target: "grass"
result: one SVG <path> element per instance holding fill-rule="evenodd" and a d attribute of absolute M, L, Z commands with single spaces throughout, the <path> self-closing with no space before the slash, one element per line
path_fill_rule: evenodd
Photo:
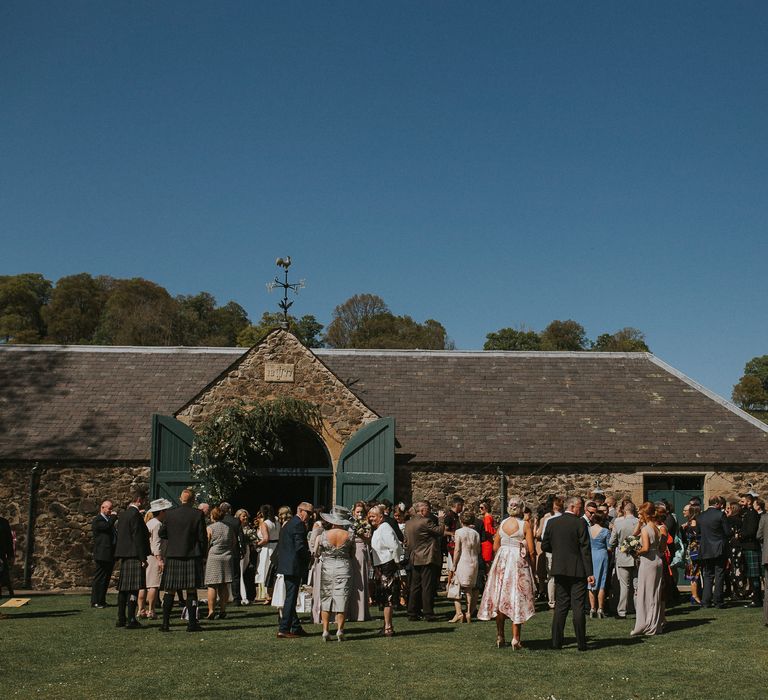
<path fill-rule="evenodd" d="M 375 635 L 380 621 L 348 625 L 348 641 L 321 643 L 318 626 L 305 625 L 316 636 L 295 640 L 277 640 L 275 611 L 258 606 L 232 610 L 227 619 L 204 624 L 204 633 L 187 634 L 176 612 L 172 634 L 159 634 L 156 621 L 137 632 L 114 628 L 115 608 L 92 610 L 85 595 L 35 596 L 29 604 L 19 609 L 3 609 L 6 616 L 0 620 L 0 686 L 3 698 L 94 698 L 235 697 L 277 698 L 293 696 L 343 699 L 367 697 L 453 698 L 487 696 L 566 700 L 585 698 L 614 699 L 718 698 L 732 690 L 740 700 L 768 697 L 768 629 L 762 624 L 762 611 L 738 606 L 723 610 L 697 610 L 684 606 L 669 611 L 669 632 L 656 638 L 629 639 L 632 621 L 588 620 L 589 653 L 577 652 L 572 636 L 561 652 L 549 650 L 550 612 L 542 609 L 523 629 L 524 650 L 495 649 L 495 624 L 410 623 L 398 612 L 395 622 L 397 636 L 389 640 Z M 450 606 L 441 600 L 436 611 L 447 614 Z"/>

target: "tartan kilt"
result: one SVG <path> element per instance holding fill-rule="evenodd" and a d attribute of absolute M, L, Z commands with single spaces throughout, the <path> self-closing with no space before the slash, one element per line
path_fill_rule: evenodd
<path fill-rule="evenodd" d="M 745 575 L 749 578 L 757 578 L 761 576 L 761 552 L 754 550 L 743 550 L 743 553 L 745 565 Z"/>
<path fill-rule="evenodd" d="M 165 560 L 165 564 L 160 586 L 163 591 L 171 591 L 203 588 L 203 571 L 201 558 L 197 557 L 190 558 L 169 558 Z"/>
<path fill-rule="evenodd" d="M 138 591 L 146 588 L 145 570 L 141 565 L 141 560 L 134 558 L 121 560 L 117 591 Z"/>

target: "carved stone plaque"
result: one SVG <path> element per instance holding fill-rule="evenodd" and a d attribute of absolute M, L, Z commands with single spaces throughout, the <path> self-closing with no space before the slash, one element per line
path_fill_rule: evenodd
<path fill-rule="evenodd" d="M 273 363 L 267 362 L 265 365 L 265 372 L 264 379 L 268 382 L 286 382 L 290 383 L 294 382 L 294 364 Z"/>

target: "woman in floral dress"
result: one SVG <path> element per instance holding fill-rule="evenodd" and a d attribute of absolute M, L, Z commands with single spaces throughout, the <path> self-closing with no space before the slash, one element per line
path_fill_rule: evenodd
<path fill-rule="evenodd" d="M 496 619 L 497 633 L 496 643 L 499 648 L 505 645 L 504 627 L 506 619 L 512 620 L 512 648 L 517 649 L 523 647 L 520 640 L 522 625 L 535 614 L 535 591 L 532 559 L 534 551 L 533 531 L 531 523 L 524 519 L 525 504 L 521 496 L 511 496 L 508 502 L 508 512 L 510 516 L 501 523 L 494 538 L 495 557 L 491 568 L 478 611 L 477 618 L 481 620 Z"/>

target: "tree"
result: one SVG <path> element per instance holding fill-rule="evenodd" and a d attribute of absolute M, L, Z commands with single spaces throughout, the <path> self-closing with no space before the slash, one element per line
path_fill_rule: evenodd
<path fill-rule="evenodd" d="M 175 334 L 182 345 L 193 346 L 235 346 L 239 333 L 248 326 L 249 321 L 245 310 L 233 300 L 222 307 L 217 307 L 215 298 L 205 291 L 193 296 L 177 295 L 178 316 Z"/>
<path fill-rule="evenodd" d="M 523 327 L 516 329 L 508 327 L 499 329 L 497 332 L 488 333 L 483 348 L 485 350 L 533 351 L 540 350 L 541 346 L 541 338 L 539 334 L 532 330 L 527 330 Z"/>
<path fill-rule="evenodd" d="M 25 343 L 37 343 L 45 336 L 45 325 L 42 315 L 42 308 L 49 301 L 52 284 L 39 273 L 24 273 L 11 276 L 0 276 L 0 342 Z"/>
<path fill-rule="evenodd" d="M 762 385 L 764 390 L 768 391 L 768 355 L 764 355 L 753 358 L 745 365 L 744 374 L 746 376 L 753 376 L 758 378 Z"/>
<path fill-rule="evenodd" d="M 748 411 L 764 411 L 768 410 L 768 394 L 758 376 L 752 375 L 745 375 L 740 380 L 733 388 L 732 397 L 733 401 L 742 409 Z"/>
<path fill-rule="evenodd" d="M 283 320 L 283 313 L 264 312 L 258 324 L 250 325 L 241 330 L 237 337 L 237 346 L 251 347 L 257 343 L 272 330 L 280 328 Z M 313 315 L 305 315 L 298 319 L 293 316 L 288 315 L 289 330 L 294 333 L 304 346 L 310 348 L 317 348 L 322 347 L 321 334 L 323 327 Z"/>
<path fill-rule="evenodd" d="M 386 312 L 374 315 L 364 320 L 352 334 L 350 338 L 348 347 L 359 348 L 384 349 L 446 349 L 452 345 L 447 336 L 445 328 L 437 321 L 429 319 L 422 324 L 417 323 L 409 316 L 397 316 Z"/>
<path fill-rule="evenodd" d="M 140 277 L 126 280 L 115 280 L 107 299 L 99 328 L 96 334 L 97 342 L 114 345 L 157 345 L 161 346 L 174 345 L 179 341 L 176 329 L 178 318 L 178 304 L 163 287 Z"/>
<path fill-rule="evenodd" d="M 541 334 L 541 350 L 552 351 L 584 351 L 588 343 L 584 327 L 580 324 L 573 320 L 553 320 L 544 330 Z"/>
<path fill-rule="evenodd" d="M 332 320 L 327 329 L 324 342 L 329 346 L 335 348 L 345 348 L 352 347 L 351 340 L 353 335 L 365 320 L 380 314 L 388 313 L 389 309 L 383 299 L 375 294 L 367 293 L 363 294 L 356 294 L 334 309 Z"/>
<path fill-rule="evenodd" d="M 105 287 L 86 272 L 60 278 L 51 294 L 50 301 L 41 311 L 47 327 L 48 339 L 53 342 L 65 344 L 86 344 L 92 342 L 105 305 L 106 297 Z"/>
<path fill-rule="evenodd" d="M 592 349 L 596 351 L 623 352 L 650 352 L 649 348 L 646 343 L 644 334 L 638 329 L 630 327 L 626 327 L 612 334 L 602 333 L 593 344 Z"/>

